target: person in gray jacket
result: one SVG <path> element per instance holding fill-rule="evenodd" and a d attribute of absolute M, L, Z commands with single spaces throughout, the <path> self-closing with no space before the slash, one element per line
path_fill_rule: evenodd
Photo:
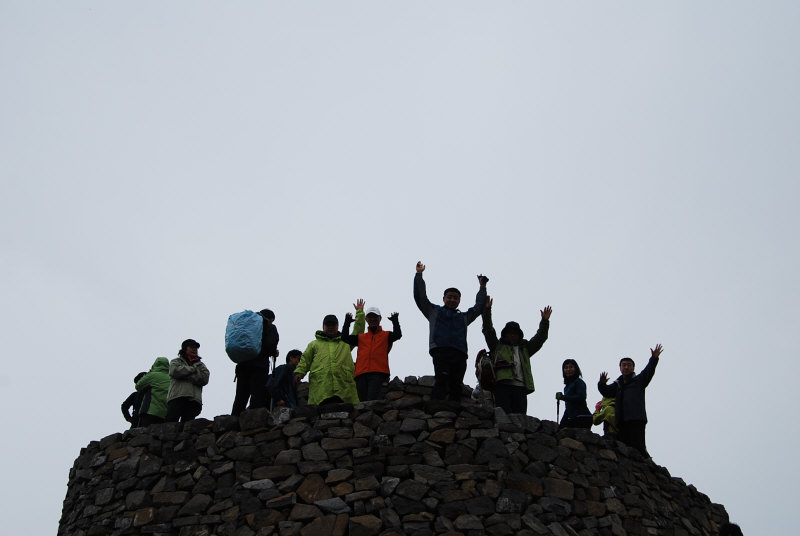
<path fill-rule="evenodd" d="M 635 373 L 635 362 L 629 357 L 623 357 L 619 363 L 621 375 L 612 383 L 608 384 L 608 374 L 603 372 L 598 383 L 598 389 L 603 396 L 615 398 L 616 424 L 619 430 L 617 438 L 627 445 L 640 451 L 646 458 L 650 457 L 646 449 L 645 432 L 647 421 L 645 398 L 645 390 L 652 379 L 659 361 L 659 357 L 663 350 L 662 345 L 658 344 L 651 350 L 651 356 L 648 363 L 639 375 Z"/>
<path fill-rule="evenodd" d="M 210 375 L 208 368 L 202 363 L 201 358 L 198 354 L 199 343 L 192 339 L 187 339 L 182 343 L 178 358 L 172 360 L 169 367 L 170 385 L 167 397 L 167 410 L 165 422 L 184 422 L 192 420 L 200 414 L 202 407 L 202 387 L 208 383 Z"/>

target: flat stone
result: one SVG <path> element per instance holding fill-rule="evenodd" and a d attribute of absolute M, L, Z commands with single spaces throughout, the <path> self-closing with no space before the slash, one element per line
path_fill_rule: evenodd
<path fill-rule="evenodd" d="M 297 490 L 298 497 L 304 502 L 310 504 L 318 501 L 332 498 L 333 494 L 322 478 L 319 474 L 309 474 Z"/>
<path fill-rule="evenodd" d="M 270 479 L 261 479 L 259 480 L 255 480 L 243 483 L 242 486 L 243 488 L 253 490 L 261 490 L 272 489 L 276 487 L 275 483 Z"/>
<path fill-rule="evenodd" d="M 344 501 L 340 497 L 331 498 L 315 501 L 314 505 L 318 506 L 322 511 L 335 514 L 346 514 L 350 512 L 350 509 Z"/>

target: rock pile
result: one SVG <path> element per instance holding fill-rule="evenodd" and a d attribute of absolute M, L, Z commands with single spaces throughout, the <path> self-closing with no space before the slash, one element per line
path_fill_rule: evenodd
<path fill-rule="evenodd" d="M 58 534 L 80 536 L 143 534 L 184 536 L 395 535 L 455 534 L 472 535 L 648 535 L 681 536 L 714 534 L 728 518 L 724 508 L 632 449 L 584 430 L 557 430 L 555 423 L 503 412 L 465 398 L 461 404 L 429 400 L 432 377 L 393 379 L 384 400 L 350 405 L 308 406 L 271 413 L 267 409 L 246 411 L 240 417 L 220 416 L 211 421 L 201 419 L 185 424 L 169 423 L 112 434 L 83 448 L 71 471 Z"/>

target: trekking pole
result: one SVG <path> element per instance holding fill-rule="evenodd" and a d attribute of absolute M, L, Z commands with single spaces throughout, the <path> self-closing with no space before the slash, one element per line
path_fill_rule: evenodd
<path fill-rule="evenodd" d="M 557 398 L 557 416 L 556 423 L 558 423 L 560 419 L 560 402 L 561 400 Z"/>

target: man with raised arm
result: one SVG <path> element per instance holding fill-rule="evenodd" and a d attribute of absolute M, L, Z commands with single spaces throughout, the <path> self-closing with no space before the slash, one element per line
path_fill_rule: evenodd
<path fill-rule="evenodd" d="M 607 372 L 602 372 L 598 384 L 598 388 L 603 397 L 615 397 L 615 415 L 618 432 L 617 439 L 640 451 L 646 458 L 650 457 L 646 449 L 645 432 L 647 421 L 645 398 L 645 390 L 652 379 L 659 361 L 659 357 L 663 350 L 661 344 L 657 344 L 655 348 L 651 348 L 651 356 L 648 363 L 639 375 L 635 373 L 635 362 L 629 357 L 623 357 L 619 363 L 621 375 L 612 383 L 608 383 L 608 376 Z"/>
<path fill-rule="evenodd" d="M 414 280 L 413 293 L 416 304 L 429 323 L 429 353 L 433 359 L 435 382 L 431 398 L 440 400 L 460 401 L 464 375 L 466 370 L 468 357 L 467 338 L 467 326 L 475 320 L 484 310 L 487 298 L 486 289 L 488 277 L 478 274 L 479 285 L 475 305 L 465 312 L 461 312 L 458 308 L 461 297 L 460 291 L 453 287 L 446 289 L 443 296 L 443 306 L 433 304 L 429 301 L 426 291 L 426 285 L 422 275 L 426 267 L 420 260 L 416 265 L 416 274 Z"/>

